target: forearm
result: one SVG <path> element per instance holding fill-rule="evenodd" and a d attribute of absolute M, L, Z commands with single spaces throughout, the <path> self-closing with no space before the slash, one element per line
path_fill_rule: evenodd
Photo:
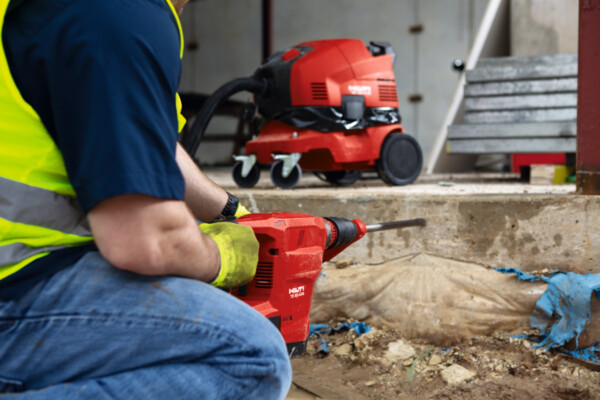
<path fill-rule="evenodd" d="M 195 217 L 200 220 L 206 222 L 210 222 L 219 215 L 227 203 L 228 195 L 226 191 L 213 182 L 201 171 L 179 143 L 177 146 L 176 159 L 184 177 L 186 186 L 185 201 Z"/>
<path fill-rule="evenodd" d="M 182 201 L 164 200 L 142 195 L 124 195 L 105 200 L 90 211 L 89 218 L 96 243 L 102 255 L 115 267 L 144 275 L 177 275 L 208 282 L 214 279 L 218 273 L 221 261 L 216 243 L 209 237 L 201 233 L 193 217 Z"/>

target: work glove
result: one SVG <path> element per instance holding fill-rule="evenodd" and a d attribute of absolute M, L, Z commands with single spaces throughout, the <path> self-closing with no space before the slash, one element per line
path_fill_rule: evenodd
<path fill-rule="evenodd" d="M 230 288 L 250 282 L 255 274 L 258 261 L 259 242 L 256 238 L 252 229 L 248 226 L 230 222 L 217 222 L 213 223 L 204 223 L 199 225 L 202 232 L 212 238 L 217 243 L 221 258 L 221 265 L 220 270 L 216 278 L 210 283 L 214 286 L 221 288 Z"/>
<path fill-rule="evenodd" d="M 238 203 L 238 206 L 236 211 L 234 215 L 237 219 L 238 218 L 245 215 L 252 214 L 240 203 Z"/>

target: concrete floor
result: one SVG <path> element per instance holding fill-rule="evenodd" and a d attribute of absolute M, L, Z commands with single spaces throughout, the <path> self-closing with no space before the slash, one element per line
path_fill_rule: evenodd
<path fill-rule="evenodd" d="M 370 233 L 338 256 L 367 264 L 373 264 L 411 254 L 424 253 L 477 263 L 490 268 L 515 267 L 529 272 L 558 269 L 583 273 L 591 272 L 600 274 L 600 197 L 576 195 L 574 184 L 554 185 L 533 185 L 519 181 L 515 174 L 478 174 L 424 175 L 413 184 L 405 186 L 388 186 L 378 179 L 361 180 L 349 187 L 335 187 L 321 181 L 311 173 L 305 172 L 299 185 L 290 191 L 277 188 L 270 182 L 269 171 L 263 170 L 259 183 L 252 189 L 238 188 L 231 177 L 229 168 L 211 168 L 204 171 L 213 181 L 239 197 L 244 205 L 252 212 L 299 212 L 322 216 L 332 216 L 352 219 L 357 217 L 366 223 L 372 223 L 420 217 L 427 219 L 427 227 Z"/>

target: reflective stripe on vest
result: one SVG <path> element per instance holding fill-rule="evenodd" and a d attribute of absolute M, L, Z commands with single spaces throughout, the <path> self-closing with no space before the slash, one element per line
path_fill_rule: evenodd
<path fill-rule="evenodd" d="M 75 196 L 75 192 L 68 179 L 62 157 L 60 152 L 35 111 L 22 97 L 12 77 L 5 54 L 3 44 L 0 39 L 0 279 L 13 274 L 33 261 L 46 255 L 51 251 L 93 242 L 88 222 Z M 183 40 L 179 18 L 170 1 L 165 0 L 172 12 L 177 23 L 180 36 L 180 57 L 183 53 Z M 0 33 L 1 35 L 9 0 L 0 0 Z"/>
<path fill-rule="evenodd" d="M 91 236 L 91 231 L 88 222 L 79 204 L 75 198 L 63 195 L 47 190 L 23 184 L 0 177 L 0 192 L 11 194 L 9 199 L 2 197 L 0 204 L 0 215 L 15 223 L 39 226 L 69 234 L 81 236 Z"/>

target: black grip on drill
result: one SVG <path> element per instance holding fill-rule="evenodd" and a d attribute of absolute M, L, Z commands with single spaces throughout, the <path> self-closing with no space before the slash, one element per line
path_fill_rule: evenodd
<path fill-rule="evenodd" d="M 333 223 L 337 230 L 337 240 L 328 248 L 335 248 L 340 247 L 347 244 L 351 242 L 357 237 L 358 231 L 356 225 L 350 220 L 341 218 L 331 217 L 326 217 L 326 219 Z"/>

